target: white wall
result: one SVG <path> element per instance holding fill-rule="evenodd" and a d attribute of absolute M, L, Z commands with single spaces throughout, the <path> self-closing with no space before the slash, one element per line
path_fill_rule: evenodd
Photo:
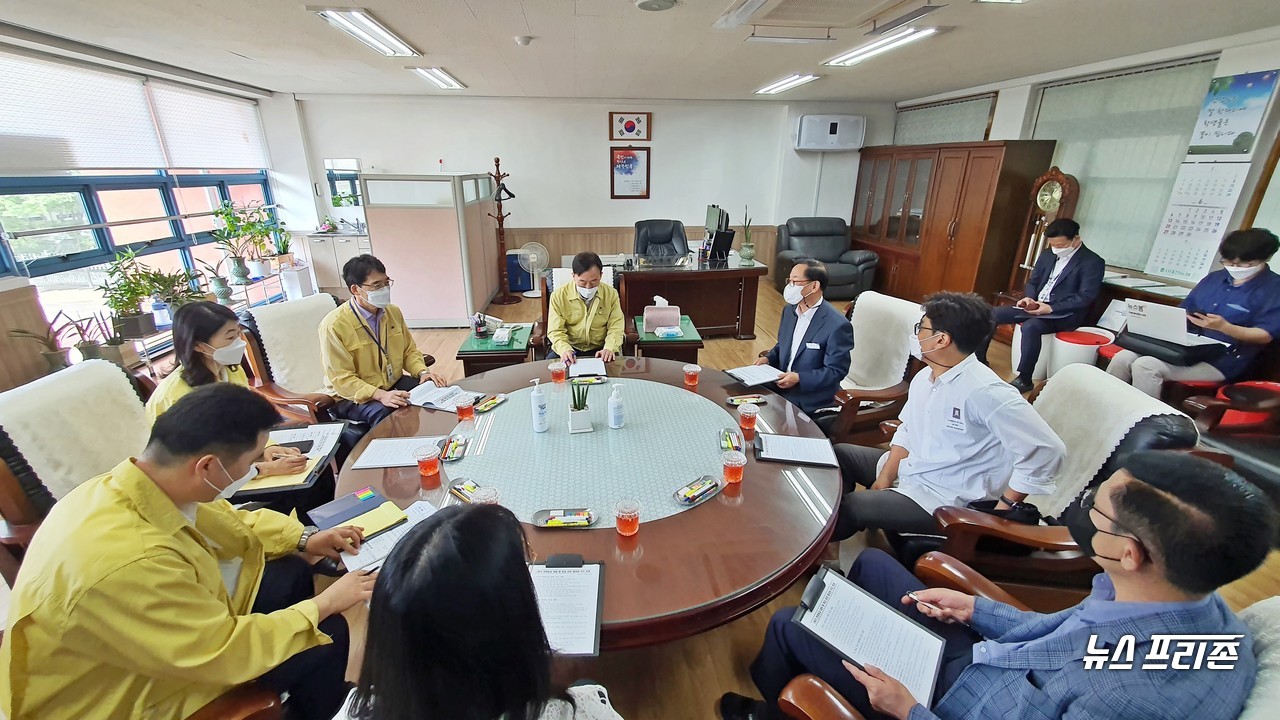
<path fill-rule="evenodd" d="M 819 189 L 819 214 L 850 215 L 857 168 L 857 153 L 828 154 L 819 181 L 817 154 L 792 151 L 795 120 L 802 113 L 848 113 L 868 115 L 868 144 L 891 142 L 894 110 L 892 104 L 807 103 L 795 106 L 773 102 L 729 101 L 593 101 L 546 99 L 301 95 L 301 129 L 291 129 L 287 113 L 263 111 L 274 163 L 277 155 L 274 143 L 296 146 L 289 133 L 303 136 L 311 182 L 319 182 L 324 158 L 359 158 L 364 172 L 435 173 L 442 158 L 447 171 L 491 171 L 494 156 L 500 157 L 516 199 L 508 204 L 510 227 L 619 227 L 647 218 L 675 218 L 700 227 L 708 203 L 720 204 L 738 224 L 745 204 L 757 224 L 775 224 L 792 216 L 813 214 L 815 189 Z M 633 144 L 651 148 L 651 200 L 612 200 L 609 196 L 608 146 L 607 128 L 609 111 L 647 111 L 653 113 L 653 142 Z M 289 168 L 275 167 L 279 174 L 301 172 L 298 164 Z"/>

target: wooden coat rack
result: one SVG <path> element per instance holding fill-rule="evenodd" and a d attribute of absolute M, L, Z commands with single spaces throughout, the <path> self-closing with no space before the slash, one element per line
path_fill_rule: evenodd
<path fill-rule="evenodd" d="M 496 230 L 498 247 L 498 273 L 501 295 L 492 299 L 492 304 L 499 305 L 510 305 L 519 303 L 522 299 L 510 293 L 505 236 L 504 221 L 511 213 L 503 213 L 503 204 L 502 181 L 509 175 L 500 171 L 500 158 L 494 157 L 495 171 L 489 175 L 494 181 L 494 197 L 498 214 L 491 213 L 487 214 L 496 220 L 497 224 Z"/>

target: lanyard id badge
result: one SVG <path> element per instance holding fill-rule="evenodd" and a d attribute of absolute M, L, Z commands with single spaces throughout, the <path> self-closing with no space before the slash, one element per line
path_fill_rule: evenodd
<path fill-rule="evenodd" d="M 354 306 L 353 300 L 351 308 L 359 323 L 366 333 L 375 343 L 380 353 L 380 364 L 382 365 L 387 384 L 392 385 L 394 380 L 393 371 L 390 355 L 381 341 L 372 331 L 371 327 L 366 323 Z M 381 334 L 385 327 L 385 316 L 379 328 Z"/>

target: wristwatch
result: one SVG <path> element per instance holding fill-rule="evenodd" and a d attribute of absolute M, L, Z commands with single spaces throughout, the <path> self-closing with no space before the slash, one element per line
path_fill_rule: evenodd
<path fill-rule="evenodd" d="M 314 526 L 306 526 L 303 531 L 297 544 L 297 550 L 300 552 L 305 552 L 308 541 L 319 529 Z"/>

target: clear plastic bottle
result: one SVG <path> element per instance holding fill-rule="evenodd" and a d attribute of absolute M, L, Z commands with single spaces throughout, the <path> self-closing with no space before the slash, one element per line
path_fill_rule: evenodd
<path fill-rule="evenodd" d="M 538 433 L 545 432 L 549 429 L 549 420 L 548 407 L 545 395 L 539 385 L 540 379 L 533 379 L 534 388 L 531 394 L 532 417 L 533 423 L 533 430 Z"/>
<path fill-rule="evenodd" d="M 608 420 L 610 429 L 618 429 L 622 428 L 624 423 L 623 408 L 621 393 L 622 384 L 614 384 L 612 393 L 608 401 Z"/>

